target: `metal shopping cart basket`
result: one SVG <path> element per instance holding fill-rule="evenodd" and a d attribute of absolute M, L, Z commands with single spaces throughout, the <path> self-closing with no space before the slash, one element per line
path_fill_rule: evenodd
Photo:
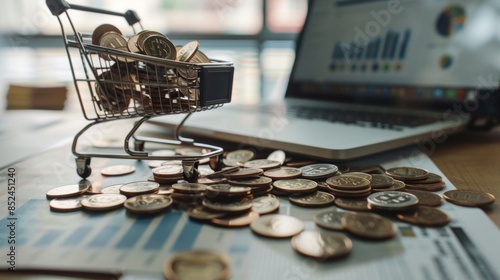
<path fill-rule="evenodd" d="M 189 63 L 150 56 L 109 47 L 100 46 L 92 43 L 88 34 L 78 32 L 71 19 L 69 10 L 74 10 L 123 17 L 135 34 L 143 30 L 139 17 L 131 10 L 121 13 L 77 5 L 70 4 L 63 0 L 45 0 L 52 14 L 56 16 L 60 25 L 76 89 L 84 117 L 92 122 L 86 126 L 73 138 L 72 151 L 76 158 L 77 174 L 86 179 L 91 173 L 90 161 L 92 157 L 162 160 L 182 160 L 184 178 L 189 181 L 197 180 L 198 173 L 198 162 L 203 159 L 209 159 L 210 166 L 217 171 L 221 168 L 223 148 L 195 142 L 180 135 L 180 129 L 188 117 L 194 112 L 216 108 L 231 101 L 232 85 L 234 69 L 232 63 L 214 60 L 204 63 Z M 108 121 L 140 117 L 124 139 L 124 153 L 117 154 L 101 153 L 81 153 L 77 151 L 78 138 L 92 126 Z M 172 114 L 186 114 L 185 118 L 178 125 L 173 139 L 160 139 L 135 136 L 136 130 L 150 118 Z M 144 142 L 152 142 L 204 150 L 199 155 L 154 156 L 144 151 Z M 131 137 L 135 148 L 131 149 L 129 143 Z M 78 68 L 81 62 L 83 71 Z"/>

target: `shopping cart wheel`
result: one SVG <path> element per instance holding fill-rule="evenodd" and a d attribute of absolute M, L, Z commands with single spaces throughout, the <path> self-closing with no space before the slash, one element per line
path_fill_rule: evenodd
<path fill-rule="evenodd" d="M 134 147 L 135 151 L 144 151 L 144 149 L 145 141 L 141 140 L 135 140 L 134 143 Z"/>
<path fill-rule="evenodd" d="M 188 182 L 196 182 L 198 178 L 199 174 L 198 168 L 199 162 L 197 161 L 183 161 L 182 163 L 183 171 L 183 175 L 184 179 Z"/>
<path fill-rule="evenodd" d="M 77 173 L 80 177 L 84 179 L 88 177 L 92 172 L 92 170 L 90 166 L 90 162 L 91 158 L 76 158 L 76 161 Z"/>
<path fill-rule="evenodd" d="M 209 165 L 212 170 L 217 171 L 221 171 L 224 166 L 223 160 L 223 156 L 221 153 L 220 155 L 214 156 L 209 158 Z"/>

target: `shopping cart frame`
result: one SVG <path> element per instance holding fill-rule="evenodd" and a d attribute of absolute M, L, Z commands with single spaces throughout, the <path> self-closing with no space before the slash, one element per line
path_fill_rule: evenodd
<path fill-rule="evenodd" d="M 137 14 L 131 10 L 121 13 L 90 7 L 70 4 L 63 0 L 46 0 L 46 4 L 53 15 L 57 17 L 61 30 L 66 51 L 70 65 L 74 83 L 84 117 L 92 121 L 75 135 L 72 146 L 72 152 L 76 157 L 77 174 L 84 179 L 91 175 L 90 161 L 92 157 L 117 158 L 143 160 L 182 160 L 184 180 L 196 181 L 198 174 L 198 165 L 200 160 L 209 158 L 210 167 L 216 171 L 220 170 L 223 166 L 222 160 L 223 148 L 217 146 L 195 142 L 193 139 L 182 137 L 180 133 L 182 127 L 192 113 L 217 108 L 231 101 L 234 68 L 232 63 L 211 59 L 210 63 L 195 64 L 164 59 L 86 43 L 83 34 L 78 32 L 67 10 L 74 10 L 123 17 L 132 29 L 134 34 L 138 33 L 137 27 L 144 30 Z M 78 142 L 80 137 L 93 126 L 110 121 L 129 118 L 139 118 L 125 138 L 123 144 L 124 154 L 98 153 L 84 153 L 78 151 Z M 135 134 L 141 125 L 152 118 L 173 114 L 187 114 L 174 130 L 174 139 L 164 139 L 136 136 Z M 193 155 L 153 156 L 143 150 L 146 142 L 158 143 L 185 148 L 193 148 L 206 151 L 201 154 Z M 83 78 L 77 75 L 75 65 L 81 60 L 84 72 Z M 85 99 L 81 87 L 87 87 L 90 93 L 90 100 Z M 76 59 L 69 49 L 78 49 L 80 60 Z M 66 29 L 71 29 L 73 39 L 69 39 Z M 130 149 L 130 138 L 134 139 L 134 149 Z M 130 95 L 136 98 L 121 101 Z M 187 73 L 188 77 L 182 78 L 180 73 Z M 117 108 L 117 104 L 127 105 Z"/>

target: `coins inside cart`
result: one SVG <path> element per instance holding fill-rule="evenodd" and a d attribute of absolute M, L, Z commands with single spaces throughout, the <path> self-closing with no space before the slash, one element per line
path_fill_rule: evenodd
<path fill-rule="evenodd" d="M 369 211 L 370 209 L 368 206 L 368 202 L 366 198 L 361 199 L 359 198 L 354 198 L 336 197 L 335 202 L 334 200 L 335 205 L 341 208 L 346 210 L 357 211 Z"/>
<path fill-rule="evenodd" d="M 189 62 L 194 56 L 198 50 L 200 46 L 198 41 L 191 41 L 186 44 L 177 51 L 176 61 Z"/>
<path fill-rule="evenodd" d="M 304 195 L 293 195 L 289 196 L 289 199 L 293 204 L 304 207 L 323 207 L 327 206 L 332 205 L 335 199 L 335 196 L 329 193 L 318 191 L 316 191 L 316 192 Z"/>
<path fill-rule="evenodd" d="M 190 183 L 184 182 L 186 183 L 177 183 L 172 185 L 172 189 L 176 192 L 189 193 L 202 193 L 206 190 L 207 186 L 207 185 L 196 183 Z"/>
<path fill-rule="evenodd" d="M 159 184 L 155 182 L 143 181 L 136 181 L 138 182 L 133 182 L 125 184 L 120 187 L 120 193 L 129 196 L 134 196 L 138 195 L 154 193 L 158 191 L 160 186 Z"/>
<path fill-rule="evenodd" d="M 252 203 L 252 199 L 248 198 L 245 198 L 240 200 L 232 202 L 222 202 L 214 201 L 207 199 L 202 200 L 202 205 L 207 208 L 214 211 L 227 212 L 241 212 L 246 211 L 251 209 L 253 205 Z"/>
<path fill-rule="evenodd" d="M 433 192 L 443 190 L 446 186 L 444 182 L 432 183 L 423 183 L 425 184 L 415 183 L 420 181 L 416 181 L 412 182 L 406 181 L 405 185 L 405 189 L 412 190 L 417 190 L 428 191 Z"/>
<path fill-rule="evenodd" d="M 258 168 L 239 168 L 239 169 L 233 172 L 221 174 L 225 177 L 229 179 L 247 178 L 252 177 L 258 176 L 262 174 L 263 172 L 263 170 Z"/>
<path fill-rule="evenodd" d="M 342 218 L 348 214 L 348 212 L 344 212 L 333 210 L 330 210 L 318 213 L 313 217 L 313 222 L 320 227 L 331 230 L 344 230 L 344 226 L 342 223 Z"/>
<path fill-rule="evenodd" d="M 65 212 L 67 212 L 79 210 L 82 208 L 81 200 L 82 200 L 88 197 L 87 195 L 83 195 L 83 196 L 64 198 L 58 198 L 52 199 L 49 203 L 50 209 L 54 211 Z"/>
<path fill-rule="evenodd" d="M 429 176 L 429 172 L 426 170 L 421 168 L 413 167 L 393 167 L 395 168 L 390 168 L 386 170 L 386 175 L 403 181 L 412 180 L 421 180 L 425 179 Z"/>
<path fill-rule="evenodd" d="M 279 191 L 289 194 L 296 193 L 294 194 L 305 193 L 309 193 L 313 192 L 317 190 L 317 184 L 315 181 L 307 179 L 303 179 L 297 178 L 299 179 L 290 179 L 278 180 L 273 183 L 274 188 L 278 190 Z"/>
<path fill-rule="evenodd" d="M 396 234 L 396 230 L 394 224 L 388 219 L 377 214 L 369 213 L 357 212 L 359 213 L 350 213 L 342 218 L 342 223 L 347 231 L 351 233 L 360 237 L 371 239 L 386 239 L 394 237 Z"/>
<path fill-rule="evenodd" d="M 451 203 L 463 206 L 476 207 L 481 207 L 489 205 L 495 202 L 495 197 L 491 194 L 486 192 L 473 190 L 452 190 L 446 191 L 443 195 L 446 200 Z"/>
<path fill-rule="evenodd" d="M 269 186 L 272 182 L 272 179 L 267 177 L 260 176 L 260 177 L 241 179 L 234 179 L 228 180 L 228 183 L 232 185 L 240 186 L 259 187 L 265 187 Z"/>
<path fill-rule="evenodd" d="M 281 165 L 283 165 L 286 159 L 286 154 L 284 151 L 280 150 L 276 150 L 269 154 L 267 158 L 269 160 L 276 161 L 280 162 Z"/>
<path fill-rule="evenodd" d="M 231 275 L 230 261 L 226 256 L 219 253 L 205 250 L 192 250 L 178 253 L 173 256 L 164 264 L 163 271 L 165 278 L 170 279 L 213 279 L 228 280 Z"/>
<path fill-rule="evenodd" d="M 280 238 L 286 238 L 291 237 L 303 231 L 304 229 L 304 225 L 303 221 L 297 218 L 290 216 L 279 214 L 271 214 L 269 215 L 262 216 L 250 224 L 250 227 L 253 232 L 257 234 L 265 237 Z"/>
<path fill-rule="evenodd" d="M 128 39 L 127 43 L 127 47 L 130 52 L 135 53 L 139 53 L 141 52 L 139 48 L 137 46 L 137 42 L 140 35 L 139 34 L 135 34 Z"/>
<path fill-rule="evenodd" d="M 318 163 L 316 164 L 312 164 L 301 167 L 300 168 L 302 172 L 302 177 L 307 179 L 311 179 L 313 180 L 326 178 L 334 175 L 338 171 L 338 167 L 336 165 L 323 163 Z"/>
<path fill-rule="evenodd" d="M 101 174 L 105 176 L 117 176 L 129 174 L 135 172 L 136 169 L 135 166 L 129 165 L 114 165 L 112 166 L 108 166 L 101 170 Z"/>
<path fill-rule="evenodd" d="M 46 197 L 50 199 L 57 198 L 63 198 L 81 195 L 85 193 L 90 187 L 91 183 L 87 180 L 83 180 L 78 184 L 76 184 L 66 185 L 54 188 L 50 190 L 46 193 Z"/>
<path fill-rule="evenodd" d="M 371 194 L 367 199 L 369 204 L 370 209 L 377 210 L 397 211 L 408 210 L 418 205 L 419 199 L 414 195 L 406 192 L 394 191 L 387 191 L 383 192 L 379 192 Z"/>
<path fill-rule="evenodd" d="M 222 217 L 226 215 L 226 213 L 222 212 L 213 211 L 204 207 L 195 207 L 188 210 L 188 216 L 191 218 L 198 220 L 211 220 L 213 219 Z"/>
<path fill-rule="evenodd" d="M 124 203 L 124 207 L 129 211 L 135 213 L 156 213 L 164 210 L 168 208 L 172 204 L 172 200 L 169 196 L 156 194 L 144 194 L 146 195 L 141 195 L 128 198 Z"/>
<path fill-rule="evenodd" d="M 391 177 L 386 175 L 380 174 L 372 174 L 371 185 L 372 189 L 378 189 L 391 187 L 394 183 L 394 179 Z"/>
<path fill-rule="evenodd" d="M 127 198 L 125 195 L 119 194 L 99 194 L 91 196 L 81 200 L 82 207 L 89 210 L 94 210 L 99 211 L 110 210 L 118 208 L 123 205 Z"/>
<path fill-rule="evenodd" d="M 123 33 L 115 26 L 110 24 L 103 24 L 94 29 L 94 30 L 92 34 L 92 44 L 97 45 L 99 45 L 100 40 L 102 36 L 106 33 L 111 31 L 114 32 L 121 34 Z"/>
<path fill-rule="evenodd" d="M 175 60 L 177 55 L 176 49 L 172 42 L 164 36 L 156 35 L 150 35 L 143 41 L 142 50 L 144 53 L 150 56 L 166 59 Z"/>
<path fill-rule="evenodd" d="M 278 180 L 281 179 L 287 179 L 301 177 L 302 171 L 298 168 L 281 166 L 281 167 L 271 169 L 264 171 L 263 175 L 272 179 Z"/>
<path fill-rule="evenodd" d="M 306 256 L 322 260 L 337 258 L 347 255 L 352 251 L 352 241 L 345 234 L 332 232 L 304 231 L 291 238 L 291 243 L 294 250 Z"/>
<path fill-rule="evenodd" d="M 353 176 L 348 174 L 337 175 L 338 176 L 329 177 L 326 182 L 329 186 L 335 190 L 344 191 L 342 190 L 351 191 L 370 191 L 370 181 L 366 179 L 357 176 Z"/>
<path fill-rule="evenodd" d="M 431 207 L 427 206 L 419 206 L 413 211 L 408 211 L 397 214 L 397 218 L 402 221 L 420 226 L 429 227 L 437 227 L 447 225 L 451 220 L 447 213 L 436 208 Z"/>
<path fill-rule="evenodd" d="M 252 200 L 252 211 L 256 212 L 261 215 L 269 214 L 278 210 L 280 205 L 280 201 L 274 196 L 271 195 L 267 196 L 261 196 L 257 197 Z"/>
<path fill-rule="evenodd" d="M 235 215 L 227 215 L 217 218 L 211 220 L 212 224 L 221 226 L 226 227 L 241 227 L 250 225 L 252 223 L 260 217 L 261 216 L 257 213 L 253 211 L 249 211 L 249 212 L 241 214 Z"/>
<path fill-rule="evenodd" d="M 426 191 L 412 190 L 406 190 L 405 192 L 411 193 L 417 197 L 419 201 L 418 204 L 420 206 L 426 206 L 435 207 L 441 205 L 443 201 L 443 197 L 435 193 Z"/>
<path fill-rule="evenodd" d="M 251 160 L 244 163 L 243 166 L 247 168 L 253 168 L 265 170 L 276 168 L 280 166 L 281 165 L 280 162 L 272 160 L 262 159 L 254 159 L 256 160 Z"/>
<path fill-rule="evenodd" d="M 124 184 L 115 184 L 113 185 L 107 186 L 102 188 L 101 191 L 101 193 L 108 194 L 120 194 L 120 187 Z"/>
<path fill-rule="evenodd" d="M 374 192 L 387 191 L 401 191 L 405 189 L 406 188 L 406 184 L 402 181 L 398 180 L 394 180 L 392 186 L 385 188 L 376 188 L 378 189 L 372 188 L 373 193 Z"/>

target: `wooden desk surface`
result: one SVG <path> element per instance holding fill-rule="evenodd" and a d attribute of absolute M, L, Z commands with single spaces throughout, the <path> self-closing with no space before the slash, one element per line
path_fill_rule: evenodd
<path fill-rule="evenodd" d="M 496 198 L 496 202 L 491 206 L 484 210 L 488 215 L 496 224 L 500 229 L 500 127 L 494 130 L 486 133 L 482 132 L 466 132 L 450 136 L 447 140 L 440 144 L 435 144 L 435 151 L 429 154 L 431 158 L 444 174 L 454 185 L 458 189 L 474 189 L 484 191 L 493 194 Z M 429 150 L 432 145 L 428 145 Z"/>

